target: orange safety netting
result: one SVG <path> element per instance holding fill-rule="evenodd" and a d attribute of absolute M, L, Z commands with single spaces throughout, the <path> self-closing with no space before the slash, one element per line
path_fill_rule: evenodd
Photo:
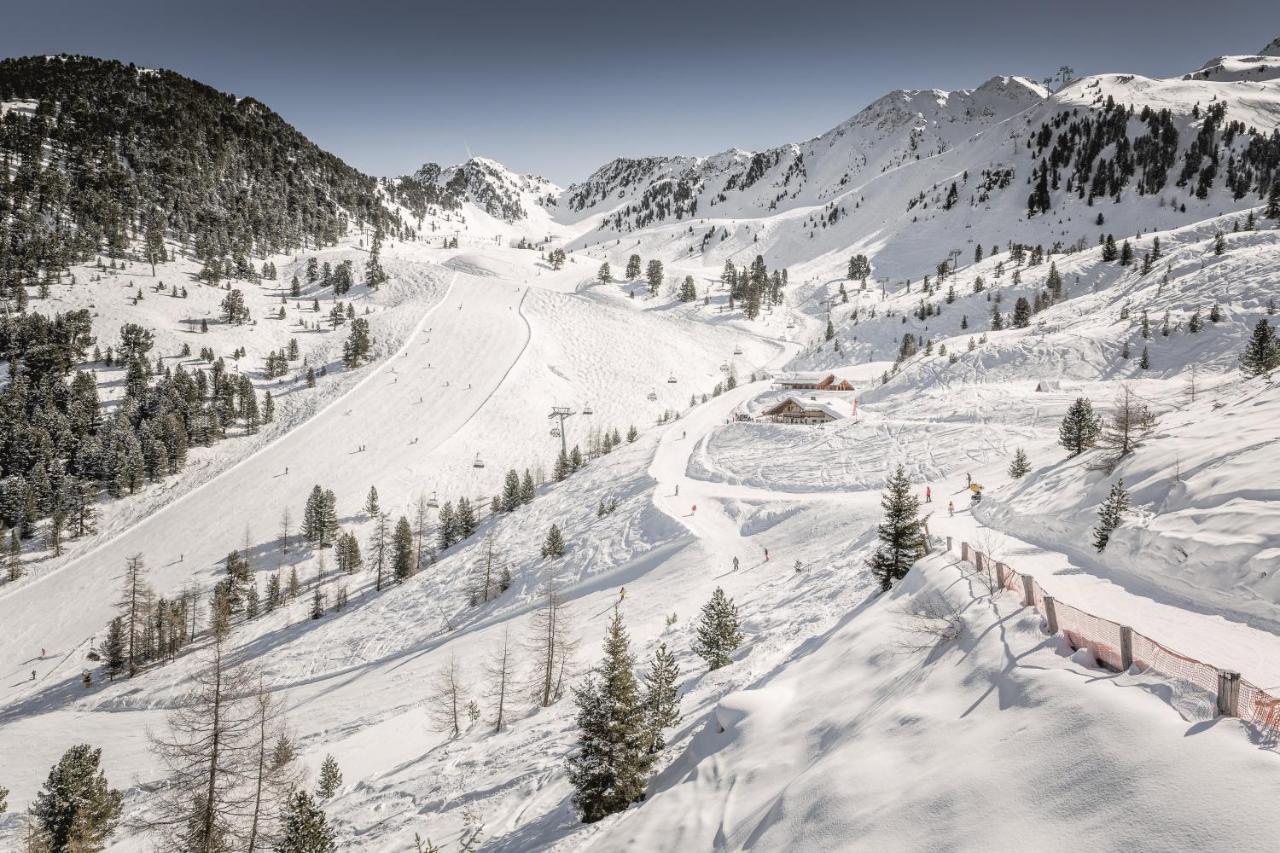
<path fill-rule="evenodd" d="M 1237 708 L 1237 716 L 1249 723 L 1259 732 L 1265 744 L 1275 746 L 1280 740 L 1280 698 L 1261 689 L 1246 680 L 1240 679 Z"/>
<path fill-rule="evenodd" d="M 1055 599 L 1055 607 L 1059 629 L 1067 637 L 1074 649 L 1086 648 L 1100 662 L 1109 668 L 1118 671 L 1122 669 L 1121 650 L 1121 633 L 1119 624 L 1092 615 Z"/>
<path fill-rule="evenodd" d="M 1180 654 L 1141 634 L 1133 632 L 1133 658 L 1136 666 L 1182 680 L 1201 688 L 1211 695 L 1217 696 L 1219 681 L 1219 673 L 1218 668 Z"/>
<path fill-rule="evenodd" d="M 1220 669 L 1179 653 L 1137 632 L 1131 632 L 1131 652 L 1133 665 L 1183 682 L 1201 691 L 1211 700 L 1216 699 L 1220 686 Z M 1054 599 L 1058 627 L 1075 649 L 1087 648 L 1099 662 L 1117 671 L 1122 669 L 1122 626 Z M 1240 678 L 1235 715 L 1257 731 L 1265 744 L 1280 747 L 1280 697 Z M 970 557 L 978 569 L 996 577 L 1003 571 L 1005 588 L 1021 597 L 1025 594 L 1023 575 L 966 544 L 962 542 L 962 553 Z M 1035 579 L 1031 579 L 1033 606 L 1043 613 L 1046 592 Z"/>

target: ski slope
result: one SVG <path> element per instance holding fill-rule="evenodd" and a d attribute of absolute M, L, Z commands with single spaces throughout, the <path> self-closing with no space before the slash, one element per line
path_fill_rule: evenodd
<path fill-rule="evenodd" d="M 1029 224 L 1020 174 L 1006 195 L 953 211 L 906 207 L 915 194 L 1012 158 L 1029 128 L 1061 108 L 1086 107 L 1102 96 L 1169 107 L 1192 130 L 1191 105 L 1219 92 L 1249 122 L 1275 124 L 1280 95 L 1266 56 L 1218 58 L 1185 79 L 1099 75 L 1050 93 L 1019 77 L 996 78 L 972 92 L 897 91 L 820 138 L 784 148 L 758 184 L 710 204 L 756 153 L 616 162 L 567 191 L 479 158 L 466 164 L 468 199 L 460 211 L 430 213 L 420 240 L 385 245 L 386 286 L 351 293 L 378 336 L 372 364 L 338 370 L 342 334 L 316 324 L 332 299 L 309 288 L 280 321 L 270 317 L 305 257 L 275 258 L 281 279 L 246 288 L 257 323 L 235 328 L 216 324 L 192 346 L 248 349 L 233 369 L 280 393 L 277 424 L 195 451 L 186 472 L 104 506 L 98 535 L 71 542 L 62 559 L 33 552 L 24 578 L 0 587 L 0 784 L 11 789 L 0 849 L 16 848 L 27 808 L 52 764 L 71 743 L 93 740 L 129 817 L 110 850 L 152 850 L 133 820 L 146 815 L 163 774 L 148 744 L 201 666 L 200 648 L 111 683 L 88 657 L 117 613 L 125 560 L 140 553 L 157 596 L 197 585 L 204 600 L 229 550 L 245 549 L 260 589 L 274 572 L 299 574 L 300 598 L 232 630 L 233 647 L 283 702 L 307 768 L 335 755 L 345 782 L 325 807 L 345 849 L 402 853 L 418 833 L 454 850 L 464 828 L 480 828 L 483 851 L 922 850 L 1271 850 L 1280 834 L 1275 744 L 1215 713 L 1203 694 L 1147 672 L 1110 673 L 1054 636 L 1011 595 L 992 596 L 951 553 L 934 553 L 885 595 L 868 572 L 887 475 L 904 465 L 936 543 L 968 541 L 1035 578 L 1060 599 L 1265 686 L 1280 683 L 1280 531 L 1274 462 L 1280 393 L 1269 378 L 1243 379 L 1238 357 L 1257 320 L 1274 315 L 1280 227 L 1249 199 L 1197 198 L 1184 211 L 1155 196 L 1106 205 L 1107 231 L 1161 257 L 1148 272 L 1101 260 L 1093 211 L 1072 204 Z M 543 709 L 530 700 L 533 622 L 552 584 L 574 645 L 570 685 L 596 663 L 604 627 L 615 607 L 624 615 L 639 667 L 665 642 L 680 663 L 681 713 L 643 802 L 591 826 L 578 821 L 564 765 L 578 738 L 572 693 Z M 157 352 L 176 363 L 192 317 L 216 317 L 222 290 L 193 285 L 189 300 L 134 295 L 151 280 L 137 265 L 111 273 L 79 268 L 83 287 L 61 289 L 35 311 L 91 306 L 106 337 L 130 320 L 157 328 Z M 441 552 L 405 583 L 374 590 L 366 494 L 373 485 L 393 522 L 426 497 L 477 504 L 478 534 Z M 1065 455 L 1057 424 L 1077 396 L 1107 413 L 1122 383 L 1153 404 L 1159 424 L 1113 471 Z M 764 376 L 782 370 L 835 369 L 855 384 L 856 417 L 814 427 L 756 420 L 781 394 Z M 297 535 L 303 506 L 314 485 L 336 492 L 340 526 L 360 538 L 366 568 L 347 576 Z M 706 183 L 700 215 L 634 229 L 601 225 L 651 187 L 694 172 Z M 758 254 L 791 272 L 783 302 L 748 322 L 717 287 L 722 263 L 748 264 Z M 710 673 L 692 649 L 698 610 L 718 586 L 738 604 L 745 640 L 729 666 Z M 585 448 L 605 430 L 640 434 L 559 483 L 548 476 L 561 445 L 547 413 L 568 406 L 567 443 Z M 307 364 L 331 369 L 317 388 L 263 382 L 255 364 L 297 335 Z M 436 722 L 437 675 L 452 660 L 480 714 L 451 739 Z M 1022 328 L 991 329 L 991 314 L 1045 288 L 1050 261 L 1063 277 L 1063 297 Z M 507 641 L 517 651 L 517 680 L 504 729 L 493 727 L 492 656 Z M 1131 508 L 1103 554 L 1089 546 L 1099 507 L 1119 477 L 1131 491 Z M 508 514 L 487 513 L 508 469 L 529 470 L 538 482 L 536 500 Z M 597 281 L 604 260 L 618 277 L 632 252 L 666 262 L 666 279 L 653 297 L 643 281 Z M 511 587 L 489 602 L 473 601 L 474 576 L 490 546 L 511 574 Z M 1035 266 L 1013 262 L 1006 240 L 1074 241 L 1082 246 Z M 960 266 L 931 294 L 918 281 L 955 245 L 964 246 Z M 877 275 L 864 291 L 842 275 L 850 253 L 872 253 Z M 312 590 L 351 594 L 345 609 L 310 618 Z M 317 257 L 361 263 L 364 244 L 354 234 Z M 539 550 L 551 524 L 564 531 L 566 555 L 547 560 Z M 788 158 L 806 154 L 804 187 L 786 183 Z M 186 281 L 194 264 L 179 258 L 153 278 Z M 688 274 L 703 298 L 680 304 L 672 289 Z M 827 228 L 814 223 L 833 202 L 854 207 Z M 565 268 L 553 271 L 541 248 L 568 247 Z M 1014 480 L 1008 462 L 1025 449 L 1032 471 Z M 929 345 L 895 362 L 904 333 Z M 102 368 L 101 387 L 114 389 L 120 371 Z M 986 487 L 981 504 L 968 501 L 970 480 Z M 975 242 L 997 250 L 970 265 Z"/>

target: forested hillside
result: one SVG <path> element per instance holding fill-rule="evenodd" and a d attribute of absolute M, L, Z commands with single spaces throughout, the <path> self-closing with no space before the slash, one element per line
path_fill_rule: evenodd
<path fill-rule="evenodd" d="M 376 182 L 315 145 L 260 102 L 223 93 L 170 71 L 142 69 L 130 64 L 77 56 L 11 58 L 0 63 L 0 165 L 0 291 L 13 298 L 15 286 L 58 277 L 70 264 L 100 255 L 122 259 L 133 240 L 142 237 L 149 260 L 163 260 L 166 234 L 205 262 L 234 272 L 249 257 L 333 244 L 351 226 L 371 225 L 389 230 L 396 224 L 379 201 Z"/>

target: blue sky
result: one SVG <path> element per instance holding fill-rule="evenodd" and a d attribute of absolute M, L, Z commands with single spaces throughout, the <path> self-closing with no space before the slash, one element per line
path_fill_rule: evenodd
<path fill-rule="evenodd" d="M 1038 3 L 1001 0 L 973 4 L 934 0 L 900 3 L 830 2 L 585 2 L 331 2 L 99 0 L 44 0 L 19 6 L 9 1 L 0 16 L 0 55 L 82 53 L 170 68 L 229 92 L 255 96 L 324 147 L 373 175 L 399 175 L 430 159 L 447 165 L 478 153 L 567 185 L 614 156 L 678 153 L 705 154 L 731 147 L 758 148 L 820 134 L 892 88 L 969 88 L 996 74 L 1021 74 L 1039 79 L 1066 63 L 1081 73 L 1131 71 L 1156 76 L 1187 72 L 1212 55 L 1254 52 L 1280 33 L 1280 6 L 1272 0 Z"/>

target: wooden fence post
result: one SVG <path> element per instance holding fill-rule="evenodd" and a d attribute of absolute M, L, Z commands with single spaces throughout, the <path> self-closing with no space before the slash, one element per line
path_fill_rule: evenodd
<path fill-rule="evenodd" d="M 1237 716 L 1240 673 L 1218 670 L 1218 685 L 1217 708 L 1219 714 L 1223 716 Z"/>
<path fill-rule="evenodd" d="M 1133 629 L 1128 626 L 1120 626 L 1120 633 L 1121 642 L 1120 649 L 1122 670 L 1127 672 L 1133 665 L 1133 654 L 1132 650 L 1133 636 Z"/>
<path fill-rule="evenodd" d="M 970 544 L 966 541 L 961 543 L 961 553 L 962 561 L 966 562 L 970 561 Z"/>
<path fill-rule="evenodd" d="M 1058 632 L 1058 625 L 1055 604 L 1055 599 L 1051 596 L 1047 595 L 1043 597 L 1044 610 L 1049 634 L 1055 636 Z"/>
<path fill-rule="evenodd" d="M 1005 589 L 1007 577 L 1006 572 L 1007 567 L 1001 562 L 996 562 L 996 572 L 998 584 L 1001 590 Z"/>
<path fill-rule="evenodd" d="M 986 555 L 979 551 L 976 551 L 974 555 L 974 564 L 979 573 L 984 573 L 986 570 L 986 566 L 987 560 Z"/>
<path fill-rule="evenodd" d="M 949 534 L 946 538 L 946 551 L 951 552 L 953 548 L 953 543 L 952 538 Z"/>
<path fill-rule="evenodd" d="M 1023 602 L 1024 606 L 1034 606 L 1034 591 L 1033 593 L 1034 580 L 1033 576 L 1024 574 L 1022 577 L 1024 593 L 1024 598 Z"/>

